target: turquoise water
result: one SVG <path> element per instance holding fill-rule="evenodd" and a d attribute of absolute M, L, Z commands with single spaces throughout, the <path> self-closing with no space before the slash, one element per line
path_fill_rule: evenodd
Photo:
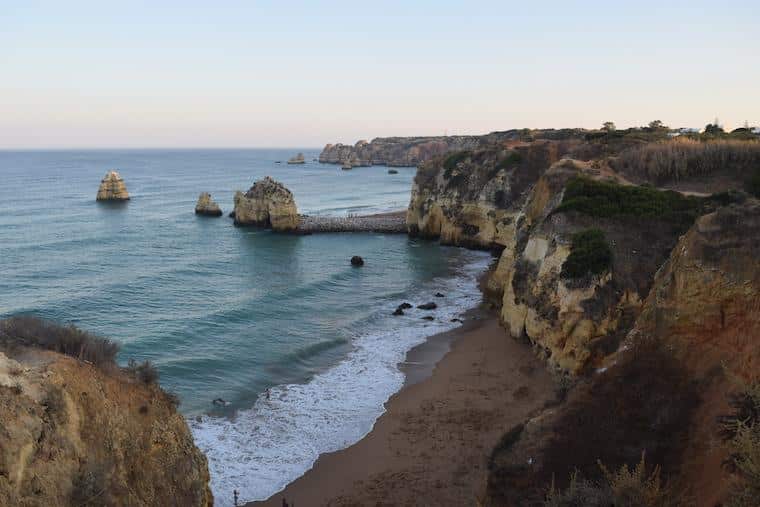
<path fill-rule="evenodd" d="M 316 214 L 372 213 L 406 207 L 415 169 L 400 169 L 396 176 L 379 167 L 341 171 L 339 167 L 312 163 L 299 166 L 278 165 L 299 150 L 151 150 L 127 151 L 0 152 L 0 317 L 26 312 L 74 324 L 122 343 L 119 361 L 151 359 L 160 369 L 162 387 L 178 394 L 199 446 L 209 455 L 213 489 L 219 505 L 229 505 L 233 488 L 240 489 L 244 500 L 267 497 L 308 469 L 320 453 L 345 447 L 364 436 L 383 409 L 382 404 L 404 381 L 397 367 L 407 350 L 431 334 L 451 327 L 450 319 L 478 301 L 474 278 L 488 260 L 485 254 L 440 246 L 400 235 L 350 234 L 291 236 L 234 227 L 230 219 L 196 217 L 192 209 L 200 191 L 209 191 L 227 214 L 235 190 L 248 188 L 254 180 L 270 174 L 292 189 L 301 212 Z M 133 200 L 120 206 L 96 203 L 94 199 L 100 179 L 109 168 L 121 171 Z M 401 301 L 426 302 L 439 290 L 447 293 L 433 322 L 422 321 L 421 310 L 400 318 L 389 315 Z M 350 256 L 361 255 L 367 262 L 361 270 L 349 266 Z M 222 397 L 229 405 L 215 408 L 211 400 Z M 318 151 L 302 150 L 310 161 Z"/>

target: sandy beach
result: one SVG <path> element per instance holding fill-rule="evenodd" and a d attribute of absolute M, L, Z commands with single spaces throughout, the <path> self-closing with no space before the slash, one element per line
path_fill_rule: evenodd
<path fill-rule="evenodd" d="M 291 505 L 305 506 L 328 505 L 473 505 L 485 486 L 488 455 L 503 433 L 535 412 L 554 396 L 554 387 L 551 375 L 528 347 L 510 338 L 500 326 L 495 315 L 484 310 L 475 310 L 468 314 L 466 323 L 460 328 L 431 337 L 427 342 L 410 351 L 402 368 L 407 376 L 407 384 L 386 403 L 386 413 L 379 418 L 369 434 L 349 448 L 321 456 L 311 470 L 266 501 L 247 504 L 281 507 L 283 498 Z"/>

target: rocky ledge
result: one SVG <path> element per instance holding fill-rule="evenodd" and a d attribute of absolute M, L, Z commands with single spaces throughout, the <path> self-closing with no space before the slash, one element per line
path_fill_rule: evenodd
<path fill-rule="evenodd" d="M 406 233 L 406 227 L 405 212 L 389 213 L 375 215 L 340 217 L 318 216 L 301 216 L 297 232 L 307 234 L 337 232 L 364 232 L 387 233 Z"/>
<path fill-rule="evenodd" d="M 96 196 L 96 201 L 125 201 L 130 199 L 124 181 L 118 172 L 114 171 L 109 171 L 102 180 Z"/>
<path fill-rule="evenodd" d="M 246 192 L 236 192 L 234 200 L 234 215 L 235 225 L 248 225 L 267 228 L 280 232 L 293 232 L 298 228 L 299 218 L 295 201 L 292 193 L 282 184 L 268 176 L 255 182 L 253 186 Z"/>
<path fill-rule="evenodd" d="M 216 217 L 221 216 L 223 213 L 221 209 L 208 192 L 202 192 L 199 196 L 195 209 L 195 214 Z"/>

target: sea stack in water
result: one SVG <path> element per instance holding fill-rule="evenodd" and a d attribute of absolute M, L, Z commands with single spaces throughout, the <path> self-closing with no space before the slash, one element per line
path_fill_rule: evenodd
<path fill-rule="evenodd" d="M 130 198 L 123 180 L 119 173 L 115 171 L 109 171 L 102 180 L 96 198 L 97 201 L 125 201 L 130 199 Z"/>
<path fill-rule="evenodd" d="M 207 192 L 202 192 L 199 196 L 195 209 L 195 214 L 207 216 L 212 216 L 217 217 L 222 215 L 222 211 L 219 206 L 216 202 L 212 200 L 211 195 Z"/>
<path fill-rule="evenodd" d="M 298 228 L 299 220 L 297 209 L 292 193 L 282 184 L 268 176 L 258 181 L 246 192 L 236 192 L 234 201 L 235 225 L 250 225 L 269 228 L 275 231 L 288 232 L 294 231 Z"/>
<path fill-rule="evenodd" d="M 286 162 L 289 164 L 303 164 L 305 163 L 305 159 L 303 153 L 298 153 L 297 155 L 291 158 Z"/>

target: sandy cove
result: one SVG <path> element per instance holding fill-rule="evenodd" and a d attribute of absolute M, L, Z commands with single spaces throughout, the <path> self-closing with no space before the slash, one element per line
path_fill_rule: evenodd
<path fill-rule="evenodd" d="M 281 506 L 284 497 L 291 506 L 308 507 L 320 505 L 343 506 L 366 505 L 428 505 L 447 506 L 474 505 L 485 486 L 489 453 L 505 432 L 537 411 L 555 396 L 555 387 L 551 375 L 528 347 L 509 337 L 492 312 L 476 310 L 469 313 L 467 321 L 462 327 L 429 338 L 427 342 L 411 350 L 402 366 L 407 376 L 407 384 L 386 403 L 386 411 L 376 422 L 371 432 L 355 444 L 341 451 L 322 455 L 311 470 L 265 501 L 246 504 L 250 506 Z"/>

